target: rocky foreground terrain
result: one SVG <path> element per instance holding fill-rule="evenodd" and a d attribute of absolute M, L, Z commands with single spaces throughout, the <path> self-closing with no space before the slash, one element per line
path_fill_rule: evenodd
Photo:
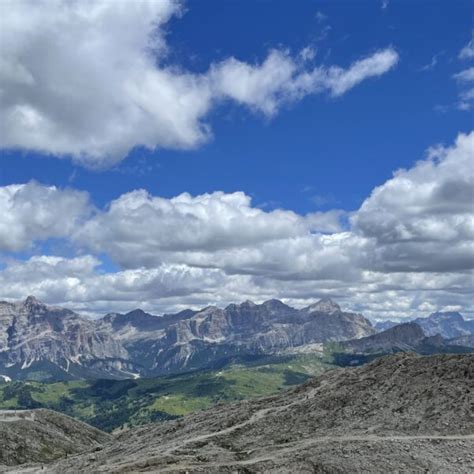
<path fill-rule="evenodd" d="M 48 410 L 40 409 L 36 410 L 0 410 L 0 465 L 15 465 L 27 462 L 47 462 L 69 455 L 99 448 L 112 440 L 111 435 L 105 433 L 86 424 L 64 415 Z"/>
<path fill-rule="evenodd" d="M 102 448 L 63 459 L 47 466 L 47 472 L 234 472 L 421 472 L 458 473 L 474 471 L 474 355 L 441 355 L 422 357 L 411 354 L 401 353 L 378 359 L 370 364 L 357 368 L 338 369 L 325 373 L 294 389 L 273 396 L 226 406 L 220 406 L 173 421 L 149 425 L 123 433 L 112 441 L 105 441 Z M 29 465 L 4 467 L 5 472 L 38 472 L 40 465 Z"/>

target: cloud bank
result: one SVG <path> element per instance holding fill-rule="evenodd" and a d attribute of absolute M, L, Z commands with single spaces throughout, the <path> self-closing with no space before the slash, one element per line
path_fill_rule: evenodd
<path fill-rule="evenodd" d="M 185 193 L 170 199 L 154 196 L 142 189 L 121 195 L 102 209 L 95 209 L 87 194 L 70 189 L 59 189 L 32 183 L 0 187 L 0 214 L 9 216 L 8 225 L 0 225 L 0 250 L 7 252 L 23 250 L 38 246 L 52 238 L 64 240 L 76 253 L 71 256 L 36 255 L 25 259 L 5 259 L 0 283 L 4 297 L 15 299 L 31 293 L 50 302 L 66 304 L 89 311 L 123 310 L 141 306 L 154 311 L 168 311 L 188 306 L 200 307 L 210 303 L 281 297 L 294 304 L 305 304 L 317 296 L 330 295 L 371 316 L 401 317 L 459 305 L 471 313 L 474 258 L 474 132 L 459 135 L 452 146 L 438 146 L 429 150 L 427 157 L 410 168 L 397 171 L 390 180 L 375 188 L 357 211 L 349 214 L 340 210 L 301 215 L 288 210 L 265 211 L 254 206 L 249 196 L 241 192 L 229 193 L 218 192 L 194 196 Z M 104 272 L 103 255 L 120 268 L 116 271 Z M 349 227 L 340 221 L 349 218 Z"/>

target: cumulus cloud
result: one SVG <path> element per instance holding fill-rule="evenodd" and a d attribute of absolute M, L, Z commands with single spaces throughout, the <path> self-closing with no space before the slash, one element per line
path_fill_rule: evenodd
<path fill-rule="evenodd" d="M 29 248 L 35 241 L 69 236 L 77 227 L 80 222 L 89 216 L 92 210 L 87 193 L 69 189 L 63 190 L 59 189 L 54 186 L 44 186 L 33 182 L 26 184 L 18 184 L 0 187 L 0 251 L 8 251 L 15 252 Z"/>
<path fill-rule="evenodd" d="M 108 247 L 112 254 L 118 256 L 131 250 L 128 245 L 137 245 L 149 246 L 151 252 L 191 250 L 196 249 L 212 251 L 240 246 L 250 246 L 263 241 L 287 238 L 301 234 L 304 228 L 304 219 L 291 211 L 276 210 L 268 213 L 252 206 L 250 197 L 241 192 L 228 194 L 221 192 L 199 195 L 194 197 L 186 193 L 170 199 L 152 196 L 144 190 L 138 190 L 123 195 L 111 202 L 106 211 L 99 214 L 78 231 L 78 239 L 90 243 L 96 249 Z"/>
<path fill-rule="evenodd" d="M 121 265 L 128 268 L 140 265 L 150 267 L 165 261 L 170 261 L 208 267 L 221 266 L 235 268 L 247 261 L 262 260 L 271 260 L 267 254 L 261 254 L 261 248 L 276 253 L 275 258 L 288 258 L 283 249 L 288 241 L 295 242 L 304 235 L 310 237 L 310 232 L 321 232 L 339 230 L 339 218 L 344 214 L 340 211 L 321 212 L 304 216 L 285 210 L 264 211 L 253 206 L 250 197 L 241 192 L 229 194 L 218 192 L 193 197 L 186 193 L 170 199 L 152 196 L 143 189 L 125 194 L 110 203 L 105 212 L 99 213 L 82 226 L 74 235 L 74 239 L 96 252 L 105 251 Z"/>
<path fill-rule="evenodd" d="M 172 0 L 129 2 L 68 2 L 56 0 L 47 2 L 29 1 L 4 3 L 0 52 L 3 73 L 1 79 L 2 113 L 2 146 L 32 149 L 56 155 L 70 155 L 82 163 L 98 166 L 119 160 L 135 145 L 189 148 L 206 139 L 208 131 L 199 120 L 209 107 L 206 91 L 199 83 L 199 78 L 167 68 L 155 68 L 155 58 L 163 58 L 167 48 L 162 28 L 171 16 L 180 13 L 180 5 Z"/>
<path fill-rule="evenodd" d="M 211 65 L 207 73 L 195 74 L 167 62 L 168 45 L 166 41 L 165 27 L 170 18 L 184 13 L 181 3 L 173 0 L 129 2 L 83 1 L 23 1 L 5 0 L 3 9 L 2 38 L 0 45 L 0 89 L 2 121 L 0 126 L 1 146 L 5 148 L 22 148 L 60 156 L 68 156 L 82 164 L 95 167 L 108 166 L 121 160 L 135 147 L 182 149 L 194 148 L 209 139 L 212 133 L 207 118 L 211 109 L 221 101 L 232 100 L 268 116 L 274 115 L 282 105 L 299 100 L 306 95 L 326 91 L 335 96 L 341 95 L 365 79 L 382 75 L 398 62 L 398 55 L 391 47 L 357 61 L 346 69 L 339 67 L 311 67 L 308 56 L 292 55 L 286 50 L 272 50 L 262 62 L 250 64 L 231 57 Z"/>
<path fill-rule="evenodd" d="M 428 159 L 419 162 L 411 169 L 398 171 L 393 178 L 374 190 L 369 198 L 365 200 L 358 212 L 351 218 L 355 232 L 374 241 L 374 251 L 370 253 L 373 264 L 378 268 L 407 271 L 443 271 L 472 269 L 474 265 L 474 217 L 473 213 L 474 193 L 474 131 L 469 134 L 460 134 L 452 147 L 438 147 L 431 150 Z"/>

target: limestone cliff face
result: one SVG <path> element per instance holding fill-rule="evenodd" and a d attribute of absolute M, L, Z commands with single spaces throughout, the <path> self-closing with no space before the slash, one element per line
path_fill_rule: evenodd
<path fill-rule="evenodd" d="M 367 336 L 376 332 L 369 321 L 361 315 L 344 312 L 333 301 L 320 306 L 316 305 L 302 310 L 297 310 L 277 300 L 271 300 L 258 305 L 248 301 L 238 305 L 232 304 L 223 309 L 211 306 L 185 319 L 170 323 L 162 335 L 154 341 L 148 353 L 150 358 L 148 369 L 154 375 L 164 374 L 182 370 L 192 370 L 212 365 L 224 360 L 242 356 L 254 356 L 279 353 L 311 344 L 329 341 L 342 341 Z"/>
<path fill-rule="evenodd" d="M 124 368 L 129 365 L 129 358 L 127 350 L 107 332 L 97 330 L 97 325 L 94 321 L 86 319 L 67 309 L 52 307 L 43 304 L 32 297 L 28 297 L 24 302 L 15 304 L 2 302 L 0 306 L 0 357 L 1 373 L 32 370 L 36 368 L 40 371 L 51 365 L 66 374 L 83 373 L 87 375 L 90 366 L 96 366 L 91 372 L 96 372 L 99 366 L 110 373 L 121 372 L 121 366 L 119 361 L 123 361 Z"/>

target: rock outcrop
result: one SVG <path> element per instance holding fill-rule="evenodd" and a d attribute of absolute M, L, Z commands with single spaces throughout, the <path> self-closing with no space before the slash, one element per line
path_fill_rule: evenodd
<path fill-rule="evenodd" d="M 87 451 L 93 451 L 102 449 L 103 445 L 113 440 L 112 436 L 88 425 L 62 414 L 48 410 L 41 409 L 37 410 L 24 410 L 6 411 L 0 410 L 0 472 L 2 466 L 14 466 L 28 462 L 33 463 L 46 463 L 75 454 Z"/>

